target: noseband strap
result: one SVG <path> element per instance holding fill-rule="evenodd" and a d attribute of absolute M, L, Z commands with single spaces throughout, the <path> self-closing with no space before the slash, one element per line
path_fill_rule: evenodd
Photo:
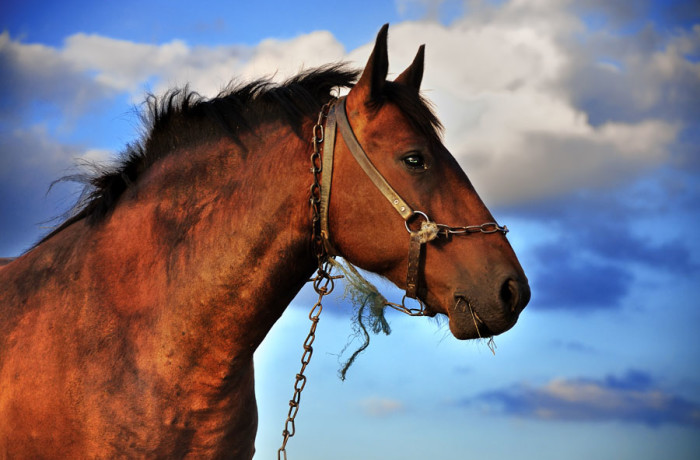
<path fill-rule="evenodd" d="M 373 164 L 357 139 L 347 117 L 345 96 L 329 108 L 323 136 L 323 149 L 320 212 L 321 233 L 326 250 L 329 255 L 339 255 L 331 244 L 328 218 L 336 131 L 336 127 L 346 145 L 357 162 L 371 181 L 405 221 L 406 228 L 410 235 L 406 289 L 406 297 L 418 300 L 419 274 L 422 257 L 422 248 L 428 242 L 440 236 L 448 238 L 452 235 L 460 235 L 479 232 L 484 233 L 508 232 L 507 228 L 491 222 L 476 226 L 460 227 L 452 227 L 432 222 L 425 213 L 413 210 L 391 186 Z M 408 224 L 419 217 L 424 218 L 418 230 L 411 230 Z M 423 314 L 423 309 L 417 312 L 402 305 L 398 308 L 411 314 Z"/>

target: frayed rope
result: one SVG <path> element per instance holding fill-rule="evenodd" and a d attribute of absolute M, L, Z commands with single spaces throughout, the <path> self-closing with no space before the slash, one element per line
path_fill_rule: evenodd
<path fill-rule="evenodd" d="M 339 370 L 339 376 L 341 380 L 345 380 L 347 371 L 361 353 L 369 346 L 370 338 L 368 327 L 375 334 L 383 333 L 388 336 L 392 331 L 384 315 L 384 311 L 388 301 L 377 289 L 374 285 L 364 278 L 354 266 L 343 259 L 343 263 L 333 258 L 330 258 L 331 265 L 343 273 L 345 281 L 345 291 L 344 298 L 349 298 L 353 305 L 354 311 L 353 331 L 354 336 L 340 353 L 343 354 L 356 337 L 361 337 L 363 341 L 362 345 L 356 350 L 352 354 Z"/>

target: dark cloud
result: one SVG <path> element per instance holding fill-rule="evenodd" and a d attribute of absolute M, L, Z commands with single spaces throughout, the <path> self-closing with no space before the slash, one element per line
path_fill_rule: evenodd
<path fill-rule="evenodd" d="M 622 264 L 628 263 L 639 264 L 673 273 L 694 272 L 697 268 L 690 258 L 688 249 L 682 241 L 678 240 L 665 241 L 660 243 L 655 243 L 650 239 L 641 237 L 632 233 L 630 229 L 621 229 L 613 222 L 606 222 L 593 231 L 586 232 L 579 241 L 583 242 L 587 251 L 597 255 Z"/>
<path fill-rule="evenodd" d="M 47 193 L 52 183 L 61 177 L 75 171 L 75 160 L 86 153 L 85 147 L 59 141 L 55 133 L 66 134 L 66 127 L 86 112 L 94 109 L 115 93 L 97 81 L 90 75 L 69 62 L 58 49 L 38 44 L 26 44 L 12 38 L 6 31 L 0 35 L 0 256 L 15 256 L 27 249 L 51 228 L 51 219 L 58 217 L 72 206 L 79 188 L 68 184 L 60 184 Z"/>
<path fill-rule="evenodd" d="M 692 63 L 680 60 L 671 77 L 664 74 L 661 68 L 653 69 L 651 62 L 640 66 L 636 60 L 610 53 L 597 56 L 598 62 L 579 62 L 571 68 L 566 84 L 575 105 L 585 111 L 591 124 L 598 126 L 610 121 L 632 123 L 636 123 L 649 118 L 662 119 L 669 121 L 686 120 L 697 120 L 700 113 L 700 108 L 695 103 L 700 97 L 700 86 L 697 82 L 697 71 Z M 642 58 L 638 56 L 638 60 L 652 58 L 646 55 Z M 692 126 L 698 126 L 695 121 Z M 674 59 L 669 55 L 668 60 Z"/>
<path fill-rule="evenodd" d="M 656 245 L 635 238 L 630 234 L 626 240 L 623 235 L 605 242 L 605 237 L 590 239 L 585 235 L 570 235 L 556 243 L 540 245 L 531 251 L 531 264 L 535 269 L 530 275 L 533 294 L 533 303 L 537 308 L 554 309 L 567 309 L 582 312 L 619 307 L 636 282 L 635 269 L 640 266 L 682 276 L 690 276 L 698 270 L 689 260 L 688 249 L 682 242 L 676 241 Z M 617 241 L 621 246 L 614 246 Z"/>
<path fill-rule="evenodd" d="M 650 7 L 650 0 L 639 0 L 632 2 L 625 0 L 589 0 L 587 1 L 574 4 L 573 8 L 582 13 L 590 15 L 592 20 L 596 17 L 615 24 L 623 24 L 638 20 L 645 17 Z"/>
<path fill-rule="evenodd" d="M 70 208 L 77 196 L 79 187 L 69 184 L 58 185 L 49 194 L 49 188 L 52 182 L 69 172 L 76 157 L 83 153 L 79 147 L 61 144 L 51 139 L 44 130 L 38 128 L 27 131 L 0 132 L 0 256 L 17 256 L 40 238 L 41 235 L 48 233 L 52 218 L 58 217 Z"/>
<path fill-rule="evenodd" d="M 689 193 L 685 186 L 676 189 L 683 180 L 680 174 L 672 174 L 667 177 L 657 177 L 649 181 L 624 185 L 608 190 L 578 192 L 552 200 L 503 211 L 539 223 L 545 223 L 549 238 L 527 249 L 522 258 L 532 285 L 533 299 L 531 303 L 534 308 L 565 309 L 581 312 L 618 307 L 633 288 L 639 270 L 653 271 L 659 274 L 685 278 L 694 276 L 699 271 L 686 233 L 676 230 L 690 225 L 700 214 L 696 200 L 698 193 Z M 673 177 L 677 178 L 672 187 L 664 185 Z"/>
<path fill-rule="evenodd" d="M 563 90 L 567 93 L 576 107 L 584 111 L 593 127 L 609 122 L 636 123 L 646 119 L 657 119 L 682 125 L 681 137 L 700 129 L 700 104 L 700 85 L 698 81 L 698 57 L 700 53 L 700 37 L 693 27 L 700 18 L 699 2 L 672 1 L 668 2 L 640 2 L 595 0 L 591 2 L 580 2 L 575 5 L 589 24 L 589 32 L 584 39 L 569 43 L 569 52 L 574 57 L 561 81 Z M 695 138 L 694 151 L 700 145 Z M 616 28 L 624 33 L 611 33 Z M 597 30 L 596 23 L 605 24 Z"/>
<path fill-rule="evenodd" d="M 105 86 L 98 83 L 87 73 L 78 69 L 61 56 L 60 52 L 54 48 L 38 45 L 28 45 L 12 39 L 6 31 L 0 37 L 0 121 L 16 123 L 20 118 L 26 117 L 31 120 L 32 116 L 59 113 L 63 116 L 76 116 L 96 107 L 97 101 L 113 96 L 114 92 Z"/>
<path fill-rule="evenodd" d="M 631 370 L 621 376 L 610 375 L 600 379 L 565 379 L 553 380 L 544 386 L 516 385 L 511 387 L 485 393 L 462 401 L 463 405 L 470 406 L 477 405 L 504 415 L 526 418 L 559 421 L 600 422 L 616 421 L 626 423 L 639 423 L 654 427 L 666 424 L 673 424 L 700 427 L 700 404 L 664 390 L 650 374 L 636 370 Z"/>
<path fill-rule="evenodd" d="M 688 27 L 697 24 L 700 20 L 700 3 L 694 0 L 669 0 L 662 2 L 655 2 L 653 5 L 653 12 L 660 22 L 664 24 L 668 27 Z"/>
<path fill-rule="evenodd" d="M 639 123 L 645 120 L 662 120 L 677 127 L 678 131 L 675 141 L 666 149 L 676 167 L 700 171 L 700 157 L 696 154 L 700 149 L 700 85 L 698 77 L 700 50 L 700 35 L 697 30 L 697 22 L 700 18 L 700 3 L 686 0 L 670 0 L 666 2 L 607 0 L 594 0 L 585 2 L 574 2 L 571 6 L 587 26 L 587 33 L 574 40 L 568 40 L 565 45 L 571 58 L 559 84 L 573 105 L 586 114 L 588 123 L 597 128 L 608 123 Z"/>
<path fill-rule="evenodd" d="M 567 253 L 562 246 L 548 245 L 537 248 L 535 252 L 540 264 L 535 276 L 530 277 L 533 294 L 533 300 L 537 308 L 556 309 L 570 309 L 580 312 L 617 307 L 628 292 L 633 278 L 629 270 L 609 264 L 593 261 L 579 260 L 573 253 L 573 248 Z"/>
<path fill-rule="evenodd" d="M 642 27 L 648 23 L 652 23 L 659 27 L 672 28 L 693 26 L 700 18 L 700 4 L 693 0 L 666 0 L 662 1 L 640 0 L 631 1 L 627 0 L 588 0 L 584 2 L 573 2 L 572 7 L 574 11 L 583 16 L 592 27 L 600 27 L 604 25 L 609 29 L 624 32 Z"/>
<path fill-rule="evenodd" d="M 643 371 L 632 369 L 627 371 L 624 375 L 620 377 L 613 375 L 606 376 L 603 380 L 603 385 L 609 389 L 636 391 L 634 390 L 645 391 L 652 390 L 655 383 L 651 375 Z M 592 383 L 596 383 L 593 380 Z"/>

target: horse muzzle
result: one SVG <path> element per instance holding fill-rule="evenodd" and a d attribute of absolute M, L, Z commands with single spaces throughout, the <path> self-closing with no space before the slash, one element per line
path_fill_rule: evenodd
<path fill-rule="evenodd" d="M 497 295 L 483 297 L 478 295 L 476 291 L 459 289 L 454 292 L 452 304 L 448 310 L 449 326 L 452 333 L 456 338 L 461 340 L 479 338 L 486 338 L 500 334 L 512 328 L 518 320 L 520 313 L 530 301 L 530 288 L 526 280 L 520 280 L 508 277 L 501 285 Z"/>

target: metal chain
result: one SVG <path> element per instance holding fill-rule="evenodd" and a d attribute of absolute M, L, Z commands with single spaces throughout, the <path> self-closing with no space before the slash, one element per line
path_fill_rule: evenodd
<path fill-rule="evenodd" d="M 321 194 L 320 175 L 322 171 L 321 154 L 321 147 L 324 137 L 324 121 L 332 102 L 323 105 L 313 131 L 312 145 L 314 150 L 311 156 L 311 169 L 314 179 L 311 189 L 310 205 L 312 216 L 312 243 L 317 260 L 317 274 L 311 281 L 319 299 L 308 314 L 312 323 L 308 334 L 303 344 L 304 351 L 301 358 L 301 368 L 295 379 L 293 396 L 289 403 L 289 410 L 282 435 L 283 439 L 282 444 L 278 451 L 278 460 L 287 460 L 286 446 L 289 439 L 296 434 L 295 419 L 298 412 L 301 394 L 307 382 L 307 378 L 304 373 L 313 353 L 312 345 L 315 339 L 315 334 L 322 308 L 322 298 L 333 291 L 335 279 L 342 278 L 342 276 L 331 276 L 331 270 L 320 229 L 320 208 Z"/>
<path fill-rule="evenodd" d="M 321 216 L 321 181 L 322 163 L 321 150 L 324 139 L 324 121 L 330 109 L 331 101 L 323 106 L 319 113 L 317 121 L 313 129 L 313 136 L 312 140 L 313 152 L 311 155 L 311 171 L 313 175 L 313 182 L 310 192 L 310 206 L 312 214 L 311 218 L 312 224 L 312 242 L 314 251 L 317 258 L 317 265 L 319 272 L 326 273 L 325 267 L 328 256 L 324 244 L 320 226 Z"/>
<path fill-rule="evenodd" d="M 315 339 L 315 334 L 322 308 L 322 301 L 323 297 L 331 293 L 334 287 L 334 280 L 340 277 L 323 274 L 319 273 L 313 280 L 314 288 L 319 295 L 318 300 L 309 313 L 309 318 L 312 322 L 309 332 L 303 344 L 304 351 L 301 358 L 301 368 L 295 379 L 293 396 L 289 403 L 289 410 L 282 434 L 283 440 L 281 447 L 278 450 L 278 460 L 287 460 L 286 446 L 289 439 L 296 434 L 295 418 L 299 410 L 299 406 L 301 394 L 307 382 L 307 378 L 304 374 L 305 370 L 311 359 L 313 353 L 313 349 L 312 345 Z"/>
<path fill-rule="evenodd" d="M 501 226 L 494 222 L 490 222 L 479 225 L 475 225 L 458 227 L 453 227 L 442 224 L 437 224 L 439 235 L 447 236 L 450 235 L 456 235 L 474 233 L 480 233 L 489 234 L 501 232 L 501 233 L 505 234 L 509 232 L 508 226 Z"/>

